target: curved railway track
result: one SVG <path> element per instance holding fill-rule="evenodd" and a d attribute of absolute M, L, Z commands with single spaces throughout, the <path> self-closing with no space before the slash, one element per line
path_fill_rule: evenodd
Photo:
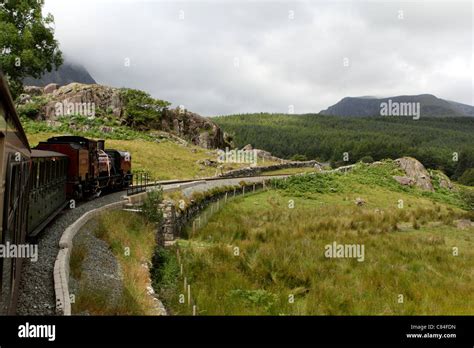
<path fill-rule="evenodd" d="M 86 202 L 82 202 L 77 205 L 75 209 L 66 208 L 55 217 L 44 229 L 38 236 L 36 241 L 38 246 L 38 259 L 35 263 L 28 259 L 23 265 L 18 302 L 17 311 L 17 315 L 55 315 L 55 298 L 53 274 L 54 265 L 59 249 L 59 241 L 65 229 L 85 213 L 111 203 L 120 201 L 125 194 L 125 190 L 114 192 L 106 195 Z M 243 180 L 256 181 L 265 180 L 271 178 L 285 177 L 289 175 L 258 175 L 233 178 L 217 177 L 198 179 L 172 180 L 153 182 L 145 186 L 150 187 L 160 185 L 165 188 L 180 184 L 201 181 L 200 189 L 205 189 L 209 185 L 216 186 L 234 185 Z"/>

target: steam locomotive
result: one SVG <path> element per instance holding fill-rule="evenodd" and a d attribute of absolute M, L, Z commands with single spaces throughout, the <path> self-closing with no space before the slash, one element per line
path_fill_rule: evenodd
<path fill-rule="evenodd" d="M 0 247 L 8 245 L 25 245 L 27 239 L 36 236 L 72 199 L 77 200 L 97 196 L 103 191 L 127 188 L 132 181 L 130 152 L 106 149 L 104 140 L 97 141 L 77 136 L 63 136 L 53 137 L 39 144 L 35 149 L 31 149 L 16 111 L 4 77 L 0 71 L 0 207 L 3 213 L 0 217 Z M 22 259 L 14 258 L 0 257 L 0 314 L 15 314 Z"/>

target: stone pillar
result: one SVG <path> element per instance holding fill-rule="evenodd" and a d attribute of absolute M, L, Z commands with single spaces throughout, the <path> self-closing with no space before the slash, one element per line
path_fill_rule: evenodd
<path fill-rule="evenodd" d="M 176 213 L 175 209 L 174 202 L 170 201 L 163 201 L 163 203 L 159 205 L 160 208 L 163 212 L 163 219 L 161 223 L 157 227 L 156 240 L 159 246 L 164 246 L 166 241 L 172 241 L 175 239 L 176 219 Z"/>

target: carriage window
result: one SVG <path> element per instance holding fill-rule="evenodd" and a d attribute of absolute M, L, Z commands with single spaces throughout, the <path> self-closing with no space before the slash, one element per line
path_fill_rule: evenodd
<path fill-rule="evenodd" d="M 35 179 L 34 181 L 35 175 L 36 165 L 34 161 L 33 159 L 32 164 L 32 179 L 31 186 L 33 190 L 35 187 Z"/>
<path fill-rule="evenodd" d="M 52 160 L 50 161 L 51 165 L 51 181 L 54 181 L 56 178 L 56 161 Z"/>
<path fill-rule="evenodd" d="M 36 167 L 35 174 L 35 186 L 37 189 L 40 185 L 40 164 L 37 160 L 35 163 Z"/>
<path fill-rule="evenodd" d="M 39 162 L 35 161 L 32 163 L 34 164 L 33 171 L 33 182 L 34 188 L 38 188 L 38 173 L 39 169 L 38 167 L 38 163 Z"/>
<path fill-rule="evenodd" d="M 40 163 L 39 169 L 40 167 L 39 174 L 39 185 L 40 187 L 44 185 L 45 181 L 45 162 L 42 160 L 40 160 L 39 165 Z"/>
<path fill-rule="evenodd" d="M 9 205 L 10 209 L 13 207 L 16 195 L 17 187 L 16 189 L 17 184 L 18 174 L 17 165 L 12 165 L 11 172 L 10 183 L 9 188 L 10 186 L 9 199 Z"/>
<path fill-rule="evenodd" d="M 46 173 L 46 182 L 47 184 L 50 183 L 51 179 L 52 165 L 50 160 L 48 159 L 46 159 L 46 164 L 47 168 Z"/>

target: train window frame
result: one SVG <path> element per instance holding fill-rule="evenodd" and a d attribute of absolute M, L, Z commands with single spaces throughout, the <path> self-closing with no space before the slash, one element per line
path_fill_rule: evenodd
<path fill-rule="evenodd" d="M 64 157 L 61 162 L 62 164 L 61 177 L 64 179 L 67 175 L 67 161 Z"/>
<path fill-rule="evenodd" d="M 50 176 L 50 168 L 49 163 L 46 158 L 45 160 L 44 158 L 45 167 L 44 184 L 46 186 L 48 185 Z"/>
<path fill-rule="evenodd" d="M 41 159 L 39 161 L 40 165 L 40 169 L 39 174 L 40 178 L 39 182 L 39 186 L 42 187 L 45 185 L 45 174 L 46 166 L 45 162 Z"/>
<path fill-rule="evenodd" d="M 52 164 L 50 159 L 49 158 L 45 161 L 47 162 L 47 168 L 48 166 L 46 181 L 47 179 L 47 185 L 49 185 L 51 183 L 52 179 Z"/>
<path fill-rule="evenodd" d="M 36 164 L 35 179 L 35 187 L 37 190 L 40 186 L 40 165 L 39 160 L 35 160 Z"/>
<path fill-rule="evenodd" d="M 37 167 L 37 163 L 34 159 L 32 162 L 32 176 L 31 176 L 33 180 L 32 181 L 32 186 L 33 190 L 36 189 L 36 177 Z"/>
<path fill-rule="evenodd" d="M 16 175 L 16 168 L 17 168 L 14 162 L 12 160 L 10 163 L 11 168 L 10 173 L 11 171 L 11 176 L 9 184 L 7 181 L 7 183 L 11 189 L 10 190 L 8 200 L 9 198 L 8 205 L 8 215 L 10 214 L 10 210 L 14 203 L 14 198 L 16 195 L 16 190 L 17 192 L 16 185 L 18 175 Z"/>
<path fill-rule="evenodd" d="M 51 182 L 54 182 L 56 179 L 56 164 L 54 158 L 50 158 L 51 168 Z"/>

